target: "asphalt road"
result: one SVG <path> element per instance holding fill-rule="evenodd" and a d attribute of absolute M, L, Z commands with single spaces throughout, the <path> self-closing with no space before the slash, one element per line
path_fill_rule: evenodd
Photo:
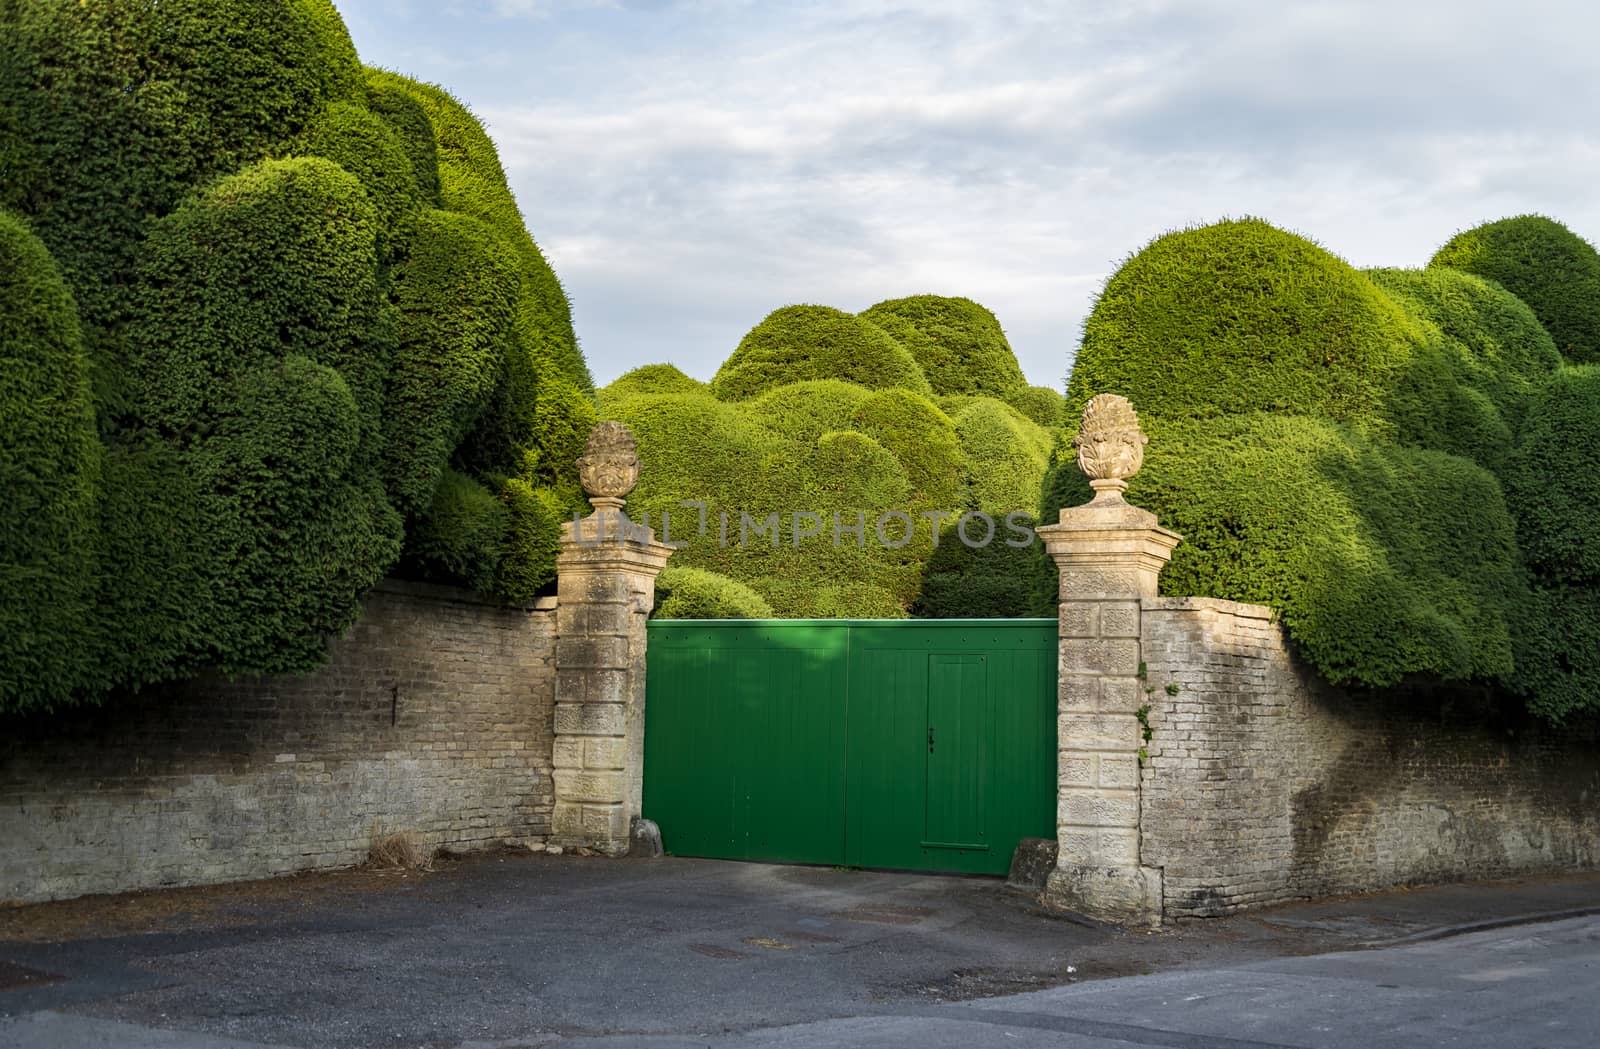
<path fill-rule="evenodd" d="M 1498 887 L 1458 887 L 1308 905 L 1144 935 L 1061 920 L 990 880 L 673 860 L 647 864 L 543 857 L 472 861 L 436 875 L 389 882 L 332 876 L 268 884 L 261 892 L 206 890 L 149 899 L 61 905 L 0 915 L 0 1048 L 294 1049 L 583 1047 L 1015 1046 L 1358 1047 L 1453 1045 L 1522 1049 L 1600 1045 L 1600 917 L 1573 918 L 1411 943 L 1398 942 L 1455 930 L 1445 919 L 1495 920 L 1513 912 L 1600 903 L 1600 879 Z M 1385 938 L 1398 946 L 1351 950 Z"/>

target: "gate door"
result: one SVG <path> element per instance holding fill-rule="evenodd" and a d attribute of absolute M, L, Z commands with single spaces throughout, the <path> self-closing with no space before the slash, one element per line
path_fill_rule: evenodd
<path fill-rule="evenodd" d="M 649 628 L 644 814 L 660 824 L 667 852 L 682 855 L 974 873 L 1004 873 L 1018 839 L 1055 834 L 1057 625 L 1054 620 L 792 621 L 656 621 Z"/>

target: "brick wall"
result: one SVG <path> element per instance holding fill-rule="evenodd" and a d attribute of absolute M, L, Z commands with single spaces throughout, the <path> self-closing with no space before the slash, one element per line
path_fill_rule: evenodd
<path fill-rule="evenodd" d="M 434 845 L 470 850 L 507 839 L 543 840 L 550 823 L 554 611 L 503 609 L 442 588 L 389 582 L 370 595 L 362 618 L 333 648 L 329 665 L 312 675 L 204 681 L 108 701 L 105 706 L 0 724 L 0 901 L 32 901 L 164 885 L 217 882 L 359 863 L 376 833 L 412 830 Z"/>
<path fill-rule="evenodd" d="M 1268 609 L 1206 598 L 1145 599 L 1142 622 L 1152 736 L 1141 778 L 1141 863 L 1164 869 L 1164 910 L 1168 917 L 1214 915 L 1271 902 L 1401 885 L 1595 867 L 1600 858 L 1600 742 L 1532 725 L 1476 727 L 1424 696 L 1358 697 L 1321 685 L 1290 657 Z"/>

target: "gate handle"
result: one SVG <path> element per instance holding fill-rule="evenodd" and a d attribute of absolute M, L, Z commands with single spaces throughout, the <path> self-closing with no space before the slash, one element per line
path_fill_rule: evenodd
<path fill-rule="evenodd" d="M 930 725 L 928 729 L 928 748 L 930 754 L 934 753 L 935 741 L 935 736 L 934 727 Z"/>

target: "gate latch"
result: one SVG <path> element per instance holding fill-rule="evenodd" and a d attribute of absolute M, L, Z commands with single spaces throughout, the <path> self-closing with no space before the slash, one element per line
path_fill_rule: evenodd
<path fill-rule="evenodd" d="M 934 753 L 935 739 L 934 727 L 930 725 L 928 729 L 928 749 L 930 754 Z"/>

